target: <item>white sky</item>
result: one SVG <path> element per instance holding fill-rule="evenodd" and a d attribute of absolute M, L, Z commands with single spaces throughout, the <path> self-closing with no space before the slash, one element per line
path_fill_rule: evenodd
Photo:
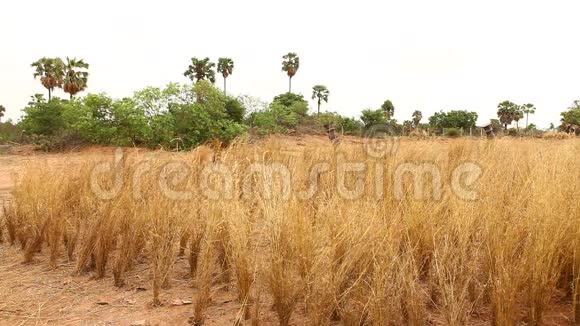
<path fill-rule="evenodd" d="M 507 99 L 519 103 L 533 102 L 539 109 L 530 121 L 542 127 L 559 122 L 559 113 L 580 97 L 580 2 L 576 0 L 528 1 L 470 0 L 344 1 L 211 0 L 121 1 L 19 0 L 0 2 L 0 103 L 7 108 L 7 117 L 16 119 L 33 93 L 47 93 L 37 80 L 33 80 L 31 63 L 42 56 L 68 56 L 82 58 L 90 64 L 89 92 L 105 92 L 114 97 L 131 96 L 133 92 L 146 86 L 163 86 L 171 81 L 188 82 L 183 75 L 191 57 L 232 57 L 236 63 L 234 73 L 228 80 L 228 94 L 248 94 L 269 102 L 275 95 L 287 91 L 287 77 L 281 70 L 281 56 L 289 51 L 298 52 L 302 64 L 293 82 L 293 90 L 310 98 L 312 85 L 324 83 L 330 90 L 329 104 L 322 107 L 350 116 L 357 116 L 362 109 L 379 107 L 385 99 L 391 99 L 396 107 L 395 117 L 401 121 L 409 118 L 415 109 L 423 111 L 424 121 L 436 110 L 467 109 L 479 112 L 481 123 L 495 116 L 497 103 Z M 221 87 L 223 79 L 219 76 L 216 85 Z"/>

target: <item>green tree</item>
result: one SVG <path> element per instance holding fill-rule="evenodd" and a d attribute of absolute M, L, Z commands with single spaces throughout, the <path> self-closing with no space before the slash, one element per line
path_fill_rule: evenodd
<path fill-rule="evenodd" d="M 387 121 L 392 119 L 394 115 L 395 109 L 395 108 L 393 104 L 390 100 L 386 100 L 381 106 L 381 108 L 384 112 Z"/>
<path fill-rule="evenodd" d="M 328 102 L 329 92 L 325 85 L 315 85 L 313 88 L 312 99 L 317 99 L 317 106 L 318 104 L 317 113 L 319 117 L 320 115 L 320 111 L 321 101 Z"/>
<path fill-rule="evenodd" d="M 297 114 L 301 118 L 306 116 L 308 111 L 308 102 L 305 100 L 303 95 L 291 93 L 285 93 L 274 97 L 272 104 L 280 104 L 284 106 Z"/>
<path fill-rule="evenodd" d="M 453 111 L 445 112 L 441 111 L 436 113 L 429 118 L 429 123 L 432 127 L 437 128 L 453 128 L 458 129 L 460 128 L 467 129 L 475 127 L 479 115 L 475 112 L 470 112 L 466 110 L 451 110 Z"/>
<path fill-rule="evenodd" d="M 291 52 L 283 56 L 282 68 L 283 69 L 281 70 L 286 72 L 289 78 L 289 93 L 291 93 L 291 82 L 293 77 L 294 77 L 297 72 L 299 68 L 300 62 L 298 55 L 295 53 Z"/>
<path fill-rule="evenodd" d="M 57 88 L 62 87 L 63 83 L 64 75 L 64 65 L 63 61 L 59 58 L 50 58 L 44 57 L 31 64 L 31 67 L 35 68 L 34 79 L 40 77 L 41 84 L 48 90 L 48 101 L 50 102 L 52 98 L 52 93 L 56 87 Z"/>
<path fill-rule="evenodd" d="M 6 110 L 4 106 L 0 105 L 0 123 L 5 114 Z"/>
<path fill-rule="evenodd" d="M 219 58 L 218 61 L 217 68 L 217 72 L 222 74 L 224 81 L 224 95 L 226 95 L 226 80 L 233 72 L 234 67 L 234 63 L 232 59 L 230 58 Z"/>
<path fill-rule="evenodd" d="M 499 103 L 497 108 L 498 108 L 497 114 L 500 121 L 504 126 L 504 130 L 508 131 L 507 130 L 508 125 L 512 123 L 515 119 L 517 110 L 516 107 L 517 105 L 510 101 L 504 101 L 500 103 Z"/>
<path fill-rule="evenodd" d="M 430 126 L 434 128 L 444 128 L 446 124 L 446 113 L 442 111 L 438 112 L 435 112 L 429 119 L 428 118 Z"/>
<path fill-rule="evenodd" d="M 528 129 L 528 118 L 529 114 L 535 114 L 536 108 L 533 104 L 528 103 L 523 105 L 523 113 L 525 113 L 526 117 L 526 129 Z"/>
<path fill-rule="evenodd" d="M 262 134 L 281 133 L 286 133 L 294 128 L 306 117 L 308 109 L 308 103 L 302 95 L 291 93 L 285 93 L 274 97 L 272 103 L 264 109 L 255 110 L 248 116 L 248 124 L 253 127 L 257 128 L 258 133 Z"/>
<path fill-rule="evenodd" d="M 206 58 L 201 60 L 195 57 L 191 58 L 191 63 L 188 68 L 184 73 L 184 75 L 193 81 L 198 82 L 201 80 L 208 80 L 212 83 L 215 83 L 215 70 L 214 72 L 215 63 L 210 62 L 210 59 L 206 57 Z"/>
<path fill-rule="evenodd" d="M 561 128 L 565 130 L 567 130 L 571 128 L 569 127 L 576 126 L 580 126 L 580 101 L 574 101 L 574 103 L 569 107 L 567 111 L 561 113 L 562 118 L 561 120 L 562 124 Z"/>
<path fill-rule="evenodd" d="M 238 99 L 230 97 L 228 97 L 225 103 L 225 107 L 226 113 L 228 118 L 233 121 L 238 123 L 242 123 L 245 115 L 246 109 L 243 105 Z"/>
<path fill-rule="evenodd" d="M 364 124 L 358 119 L 357 119 L 350 117 L 341 117 L 340 121 L 340 125 L 341 127 L 344 131 L 346 133 L 358 135 L 364 127 Z"/>
<path fill-rule="evenodd" d="M 105 94 L 89 94 L 83 98 L 74 101 L 77 108 L 75 113 L 83 117 L 77 121 L 76 126 L 80 132 L 84 134 L 84 138 L 92 143 L 107 144 L 113 144 L 116 131 L 114 124 L 115 117 L 113 113 L 113 108 L 114 100 Z"/>
<path fill-rule="evenodd" d="M 418 128 L 422 119 L 422 112 L 418 110 L 417 110 L 413 112 L 412 119 L 413 124 L 412 124 L 414 128 Z"/>
<path fill-rule="evenodd" d="M 22 134 L 21 124 L 14 124 L 9 118 L 6 122 L 0 123 L 0 144 L 7 141 L 15 142 L 19 140 L 18 139 Z"/>
<path fill-rule="evenodd" d="M 113 122 L 115 129 L 114 141 L 116 145 L 125 146 L 131 145 L 134 146 L 145 145 L 149 143 L 151 132 L 149 121 L 144 110 L 140 109 L 135 101 L 131 98 L 125 98 L 114 102 L 112 106 Z"/>
<path fill-rule="evenodd" d="M 246 131 L 246 127 L 242 124 L 234 120 L 236 114 L 244 114 L 241 112 L 237 112 L 234 108 L 228 113 L 228 98 L 225 97 L 222 92 L 206 81 L 199 81 L 193 88 L 193 93 L 192 98 L 196 98 L 195 102 L 189 102 L 179 103 L 171 107 L 170 112 L 174 116 L 175 126 L 175 137 L 181 139 L 186 147 L 191 147 L 196 146 L 204 142 L 216 139 L 225 142 L 229 142 L 239 135 Z"/>
<path fill-rule="evenodd" d="M 377 110 L 367 109 L 361 112 L 361 116 L 360 118 L 364 124 L 365 128 L 367 129 L 373 126 L 378 125 L 383 125 L 387 123 L 387 119 L 386 118 L 383 110 L 381 109 Z"/>
<path fill-rule="evenodd" d="M 71 59 L 67 56 L 65 67 L 65 74 L 63 84 L 63 90 L 70 95 L 70 100 L 78 93 L 86 89 L 88 80 L 89 73 L 83 69 L 89 69 L 89 65 L 82 60 L 78 60 L 75 58 Z"/>
<path fill-rule="evenodd" d="M 568 131 L 572 129 L 579 130 L 580 124 L 580 101 L 576 99 L 570 107 L 569 107 L 567 111 L 561 113 L 562 118 L 561 121 L 562 123 L 560 127 L 563 130 Z"/>
<path fill-rule="evenodd" d="M 24 115 L 22 121 L 23 129 L 30 134 L 50 136 L 60 133 L 64 128 L 65 124 L 63 116 L 64 108 L 66 104 L 61 100 L 57 98 L 48 102 L 44 98 L 42 95 L 38 94 L 33 96 L 27 107 L 23 108 Z"/>
<path fill-rule="evenodd" d="M 523 106 L 517 105 L 515 107 L 514 120 L 516 123 L 516 127 L 519 132 L 519 120 L 520 120 L 524 117 Z"/>

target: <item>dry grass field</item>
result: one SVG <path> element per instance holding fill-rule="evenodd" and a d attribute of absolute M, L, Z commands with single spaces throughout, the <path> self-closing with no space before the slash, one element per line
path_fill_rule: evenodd
<path fill-rule="evenodd" d="M 335 147 L 322 138 L 271 138 L 258 144 L 237 144 L 217 150 L 204 146 L 186 154 L 138 150 L 99 150 L 70 154 L 27 156 L 0 156 L 0 196 L 7 200 L 0 218 L 0 324 L 59 325 L 97 324 L 108 325 L 453 325 L 579 325 L 580 315 L 580 140 L 507 139 L 489 140 L 390 140 L 385 143 L 348 139 Z"/>

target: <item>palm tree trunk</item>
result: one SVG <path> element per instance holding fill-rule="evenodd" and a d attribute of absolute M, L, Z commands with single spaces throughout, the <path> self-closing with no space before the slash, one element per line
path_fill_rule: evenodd
<path fill-rule="evenodd" d="M 224 96 L 226 96 L 226 79 L 224 76 Z"/>
<path fill-rule="evenodd" d="M 73 99 L 73 96 L 71 92 L 70 97 L 70 101 L 74 100 Z"/>
<path fill-rule="evenodd" d="M 530 114 L 526 113 L 526 131 L 528 128 L 528 115 Z"/>
<path fill-rule="evenodd" d="M 52 89 L 48 88 L 48 100 L 50 103 L 51 99 L 51 90 Z"/>
<path fill-rule="evenodd" d="M 291 93 L 291 78 L 293 77 L 289 77 L 289 93 Z"/>
<path fill-rule="evenodd" d="M 320 115 L 320 108 L 321 102 L 319 98 L 318 103 L 318 110 L 317 113 L 319 117 Z"/>

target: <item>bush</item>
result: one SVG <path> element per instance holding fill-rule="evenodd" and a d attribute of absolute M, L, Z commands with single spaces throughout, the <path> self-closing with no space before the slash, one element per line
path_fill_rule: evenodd
<path fill-rule="evenodd" d="M 241 102 L 237 99 L 229 97 L 225 103 L 225 107 L 226 113 L 229 119 L 235 122 L 242 123 L 245 115 L 246 109 Z"/>
<path fill-rule="evenodd" d="M 226 97 L 208 82 L 200 81 L 195 86 L 175 84 L 170 84 L 164 89 L 149 87 L 135 93 L 134 97 L 115 100 L 103 94 L 90 94 L 83 98 L 68 101 L 55 98 L 48 103 L 42 96 L 35 96 L 24 111 L 25 115 L 22 123 L 27 135 L 37 135 L 42 149 L 49 150 L 63 148 L 66 141 L 75 144 L 80 142 L 126 146 L 172 147 L 176 139 L 180 139 L 185 148 L 191 148 L 208 141 L 216 139 L 227 143 L 248 129 L 241 123 L 245 113 L 245 108 L 238 100 Z M 294 121 L 290 119 L 286 124 L 290 124 Z"/>
<path fill-rule="evenodd" d="M 429 117 L 429 123 L 432 127 L 437 128 L 462 128 L 466 130 L 476 126 L 476 122 L 478 118 L 478 114 L 475 112 L 470 112 L 466 110 L 453 110 L 448 112 L 439 111 L 441 112 L 436 112 L 433 116 Z"/>
<path fill-rule="evenodd" d="M 361 112 L 361 118 L 360 118 L 364 124 L 364 127 L 367 129 L 373 126 L 378 125 L 383 125 L 387 123 L 387 120 L 384 111 L 380 110 L 381 109 L 377 110 L 367 109 Z"/>
<path fill-rule="evenodd" d="M 11 120 L 9 120 L 5 122 L 0 122 L 0 144 L 3 144 L 7 142 L 17 142 L 20 140 L 22 132 L 21 126 L 18 124 L 13 124 Z"/>
<path fill-rule="evenodd" d="M 250 126 L 256 129 L 258 134 L 263 135 L 278 133 L 287 133 L 294 130 L 307 116 L 308 107 L 308 103 L 304 100 L 303 96 L 291 93 L 285 93 L 275 97 L 273 102 L 264 110 L 254 112 L 248 117 L 247 122 Z"/>
<path fill-rule="evenodd" d="M 455 128 L 449 128 L 446 133 L 446 136 L 451 138 L 455 138 L 460 137 L 461 133 L 461 131 L 459 129 Z"/>

